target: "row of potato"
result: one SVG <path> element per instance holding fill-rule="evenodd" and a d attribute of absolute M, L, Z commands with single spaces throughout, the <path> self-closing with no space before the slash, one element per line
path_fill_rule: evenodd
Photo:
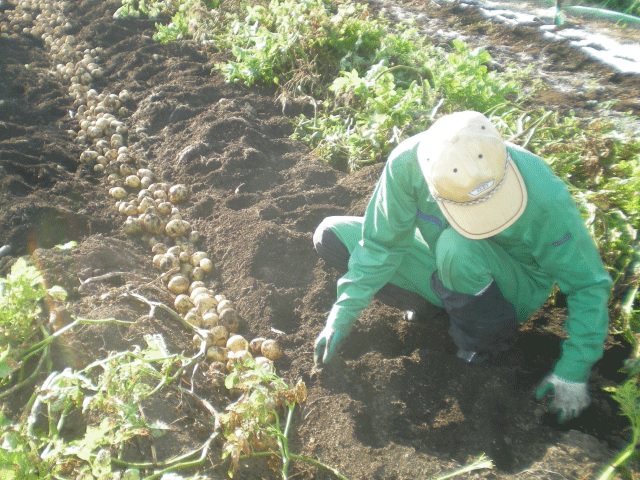
<path fill-rule="evenodd" d="M 202 237 L 182 215 L 179 207 L 189 201 L 190 191 L 187 185 L 159 182 L 157 176 L 139 156 L 127 146 L 128 126 L 120 119 L 128 115 L 132 97 L 126 89 L 116 94 L 97 91 L 92 85 L 104 75 L 100 63 L 105 50 L 98 48 L 82 48 L 75 37 L 66 33 L 71 30 L 65 3 L 46 0 L 19 0 L 14 9 L 5 11 L 6 21 L 0 22 L 0 36 L 18 33 L 32 35 L 42 39 L 56 65 L 55 71 L 64 82 L 68 82 L 74 110 L 69 112 L 79 127 L 69 132 L 76 143 L 84 148 L 79 160 L 97 174 L 105 176 L 115 207 L 125 218 L 123 229 L 127 234 L 140 237 L 151 249 L 154 267 L 160 272 L 160 277 L 171 293 L 175 295 L 174 308 L 197 332 L 194 338 L 196 348 L 206 347 L 206 357 L 214 371 L 224 372 L 240 359 L 255 358 L 256 363 L 273 368 L 273 362 L 282 356 L 282 349 L 275 340 L 258 338 L 249 342 L 238 333 L 240 326 L 239 316 L 232 302 L 206 286 L 205 280 L 215 267 L 208 254 L 197 247 Z"/>

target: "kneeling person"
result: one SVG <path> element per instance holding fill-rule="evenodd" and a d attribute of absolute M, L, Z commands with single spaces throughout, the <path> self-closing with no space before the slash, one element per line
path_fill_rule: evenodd
<path fill-rule="evenodd" d="M 517 338 L 518 327 L 546 302 L 555 284 L 567 295 L 568 315 L 565 326 L 569 338 L 563 341 L 561 356 L 536 393 L 539 398 L 549 396 L 551 409 L 557 412 L 561 422 L 578 416 L 590 403 L 587 384 L 593 364 L 601 358 L 608 327 L 607 305 L 612 283 L 568 189 L 541 158 L 504 140 L 490 121 L 482 113 L 467 111 L 441 117 L 427 130 L 402 142 L 390 155 L 363 217 L 330 217 L 324 220 L 313 235 L 317 253 L 329 264 L 346 273 L 338 281 L 337 298 L 315 343 L 315 362 L 319 367 L 332 361 L 362 311 L 375 297 L 425 317 L 444 308 L 450 319 L 449 332 L 458 348 L 458 356 L 468 363 L 479 363 L 511 347 Z"/>

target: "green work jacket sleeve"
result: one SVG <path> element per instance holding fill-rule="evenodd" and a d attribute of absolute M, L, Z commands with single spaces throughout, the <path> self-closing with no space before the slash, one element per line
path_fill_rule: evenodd
<path fill-rule="evenodd" d="M 561 355 L 554 369 L 555 374 L 567 380 L 580 382 L 588 380 L 592 366 L 602 357 L 605 338 L 608 330 L 608 302 L 611 286 L 611 280 L 603 266 L 598 252 L 575 207 L 567 204 L 562 224 L 545 223 L 540 235 L 547 239 L 547 245 L 535 254 L 537 260 L 543 269 L 552 272 L 559 288 L 567 297 L 567 318 L 565 322 L 565 329 L 568 336 L 563 342 Z"/>
<path fill-rule="evenodd" d="M 362 238 L 350 257 L 348 272 L 337 283 L 337 298 L 326 321 L 337 330 L 348 334 L 362 310 L 370 304 L 374 295 L 388 282 L 396 271 L 405 254 L 411 246 L 416 230 L 416 209 L 415 190 L 423 181 L 417 164 L 407 152 L 399 156 L 391 155 L 376 186 L 365 213 Z"/>
<path fill-rule="evenodd" d="M 524 172 L 535 165 L 537 167 L 525 173 L 530 179 L 534 174 L 538 181 L 526 182 L 532 211 L 530 215 L 523 215 L 522 222 L 531 222 L 525 228 L 524 238 L 531 247 L 531 253 L 540 269 L 547 274 L 567 297 L 567 317 L 564 324 L 568 338 L 563 340 L 561 354 L 553 372 L 560 377 L 570 381 L 582 382 L 587 380 L 593 365 L 602 355 L 609 322 L 608 305 L 612 283 L 595 244 L 566 185 L 563 181 L 554 175 L 548 165 L 528 152 L 517 149 L 513 153 L 513 157 L 524 157 L 525 162 L 518 162 Z"/>

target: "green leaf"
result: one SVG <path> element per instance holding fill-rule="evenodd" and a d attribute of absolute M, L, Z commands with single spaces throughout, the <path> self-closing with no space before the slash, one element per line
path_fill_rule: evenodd
<path fill-rule="evenodd" d="M 112 478 L 111 459 L 111 455 L 109 451 L 105 449 L 101 449 L 96 456 L 92 464 L 92 474 L 100 480 L 107 480 L 108 478 Z"/>
<path fill-rule="evenodd" d="M 169 356 L 168 348 L 167 348 L 165 340 L 161 334 L 147 334 L 143 336 L 148 346 L 147 350 L 144 353 L 145 358 L 152 359 L 161 358 L 165 358 Z"/>
<path fill-rule="evenodd" d="M 60 286 L 56 285 L 48 289 L 47 292 L 54 300 L 61 301 L 65 301 L 68 295 L 67 291 L 64 288 Z"/>
<path fill-rule="evenodd" d="M 57 248 L 64 251 L 69 251 L 75 249 L 78 245 L 79 244 L 75 241 L 70 241 L 66 243 L 61 245 L 56 245 L 56 249 Z"/>

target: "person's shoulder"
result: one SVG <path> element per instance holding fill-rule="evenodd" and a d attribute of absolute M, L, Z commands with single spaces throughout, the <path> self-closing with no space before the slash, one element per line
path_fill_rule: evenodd
<path fill-rule="evenodd" d="M 550 165 L 543 159 L 539 156 L 519 146 L 507 142 L 507 148 L 512 159 L 519 171 L 522 177 L 526 187 L 530 201 L 537 203 L 539 207 L 555 208 L 567 202 L 573 203 L 570 193 L 565 182 L 554 173 Z"/>
<path fill-rule="evenodd" d="M 393 168 L 406 168 L 413 165 L 417 166 L 417 147 L 423 134 L 424 133 L 419 133 L 419 134 L 409 137 L 400 142 L 391 152 L 387 160 L 388 165 Z"/>

